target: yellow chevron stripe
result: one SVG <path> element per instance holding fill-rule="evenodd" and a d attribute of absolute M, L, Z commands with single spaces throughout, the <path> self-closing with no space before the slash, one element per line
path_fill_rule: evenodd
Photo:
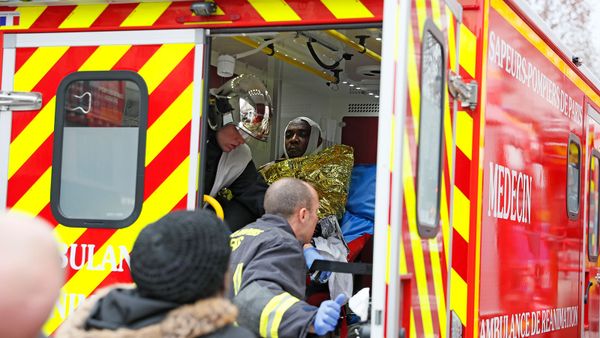
<path fill-rule="evenodd" d="M 41 199 L 46 201 L 41 203 L 39 196 L 49 195 L 49 190 L 51 179 L 51 168 L 48 168 L 42 175 L 28 190 L 26 194 L 13 206 L 12 210 L 19 211 L 27 212 L 32 214 L 37 215 L 45 208 L 48 203 L 47 199 Z"/>
<path fill-rule="evenodd" d="M 408 269 L 406 259 L 406 255 L 404 241 L 402 240 L 400 240 L 400 269 L 399 267 L 400 274 L 406 274 L 408 273 Z M 386 257 L 389 257 L 389 253 L 388 256 Z"/>
<path fill-rule="evenodd" d="M 150 26 L 164 13 L 171 3 L 172 2 L 157 2 L 153 3 L 140 3 L 128 17 L 121 23 L 121 27 L 149 26 Z"/>
<path fill-rule="evenodd" d="M 19 25 L 13 26 L 5 26 L 0 28 L 0 30 L 17 30 L 26 29 L 30 28 L 33 24 L 40 16 L 45 10 L 47 6 L 27 6 L 23 7 L 18 7 L 14 10 L 20 13 Z"/>
<path fill-rule="evenodd" d="M 410 338 L 417 338 L 416 333 L 416 328 L 414 318 L 414 312 L 412 306 L 410 309 Z"/>
<path fill-rule="evenodd" d="M 216 12 L 212 15 L 225 15 L 224 11 L 217 5 L 216 8 Z"/>
<path fill-rule="evenodd" d="M 469 114 L 464 111 L 457 111 L 456 132 L 456 146 L 464 153 L 466 157 L 470 160 L 472 159 L 472 154 L 473 122 L 473 118 Z"/>
<path fill-rule="evenodd" d="M 8 174 L 9 180 L 53 132 L 54 123 L 55 101 L 54 96 L 35 117 L 12 142 L 10 146 L 10 152 Z"/>
<path fill-rule="evenodd" d="M 248 1 L 264 20 L 268 22 L 279 21 L 297 21 L 302 20 L 297 14 L 285 1 L 281 0 L 248 0 Z"/>
<path fill-rule="evenodd" d="M 21 67 L 15 75 L 14 80 L 14 90 L 23 91 L 31 91 L 63 55 L 70 47 L 60 46 L 58 47 L 41 47 L 37 49 Z"/>
<path fill-rule="evenodd" d="M 423 253 L 423 249 L 420 236 L 417 235 L 418 233 L 416 221 L 416 198 L 413 173 L 410 155 L 410 149 L 408 139 L 408 134 L 405 130 L 404 135 L 403 168 L 403 176 L 404 196 L 406 208 L 405 210 L 408 222 L 412 248 L 412 252 L 419 302 L 425 337 L 433 337 L 433 327 L 431 313 L 431 309 L 427 285 L 427 278 Z"/>
<path fill-rule="evenodd" d="M 390 284 L 390 266 L 388 257 L 391 257 L 391 233 L 392 235 L 391 228 L 391 227 L 388 223 L 387 228 L 387 232 L 386 236 L 387 240 L 386 245 L 386 273 L 385 278 L 387 286 L 388 285 Z"/>
<path fill-rule="evenodd" d="M 107 2 L 106 4 L 100 4 L 78 5 L 69 15 L 58 27 L 62 29 L 67 28 L 87 28 L 91 26 L 94 22 L 108 6 Z"/>
<path fill-rule="evenodd" d="M 129 227 L 116 231 L 106 243 L 96 251 L 94 257 L 94 262 L 101 262 L 106 252 L 108 246 L 113 246 L 124 245 L 130 252 L 133 245 L 134 240 L 142 229 L 148 224 L 161 217 L 173 209 L 180 200 L 185 197 L 187 190 L 187 184 L 189 164 L 189 157 L 184 160 L 144 203 L 141 214 L 137 220 Z M 96 288 L 110 273 L 110 269 L 102 270 L 87 270 L 87 264 L 80 270 L 63 286 L 63 292 L 82 294 L 88 297 Z M 53 332 L 61 324 L 62 320 L 57 314 L 45 325 L 46 332 Z"/>
<path fill-rule="evenodd" d="M 55 104 L 56 97 L 52 97 L 35 117 L 13 141 L 10 146 L 9 173 L 9 179 L 31 156 L 53 132 L 55 110 L 56 102 Z M 80 71 L 87 70 L 109 70 L 122 56 L 128 46 L 102 46 L 97 49 L 79 69 Z M 21 71 L 25 64 L 18 73 L 22 74 L 20 78 L 15 77 L 15 90 L 20 90 L 27 91 L 32 89 L 38 81 L 32 85 L 23 77 L 29 75 L 29 70 Z M 32 68 L 38 65 L 49 68 L 44 72 L 47 72 L 54 64 L 46 65 L 38 55 L 32 62 L 33 55 L 26 63 L 31 62 L 28 67 Z M 50 184 L 46 193 L 37 196 L 39 204 L 45 206 L 49 201 Z M 28 199 L 32 198 L 27 191 L 22 198 Z M 47 48 L 38 48 L 36 51 L 42 50 Z M 47 54 L 42 52 L 41 56 Z"/>
<path fill-rule="evenodd" d="M 444 251 L 446 262 L 449 262 L 449 253 L 450 249 L 449 244 L 449 240 L 451 231 L 450 227 L 449 202 L 449 195 L 447 195 L 445 177 L 442 173 L 441 186 L 440 213 L 441 223 L 441 228 L 443 244 L 445 249 Z M 448 196 L 448 198 L 445 197 Z"/>
<path fill-rule="evenodd" d="M 430 249 L 430 254 L 431 264 L 435 294 L 437 304 L 437 308 L 431 310 L 437 311 L 441 337 L 445 337 L 446 327 L 446 303 L 444 291 L 445 286 L 442 280 L 442 269 L 446 270 L 446 267 L 441 265 L 438 240 L 435 238 L 428 240 Z M 445 231 L 442 236 L 447 237 L 447 233 Z"/>
<path fill-rule="evenodd" d="M 453 225 L 454 228 L 468 244 L 469 241 L 470 209 L 470 200 L 463 193 L 458 187 L 454 186 L 454 202 Z"/>
<path fill-rule="evenodd" d="M 147 132 L 146 161 L 147 166 L 165 147 L 185 126 L 191 119 L 193 88 L 193 83 L 190 84 L 179 96 L 151 126 Z"/>
<path fill-rule="evenodd" d="M 549 46 L 528 26 L 524 23 L 522 19 L 507 6 L 500 1 L 493 0 L 492 3 L 492 7 L 510 24 L 530 43 L 562 72 L 581 90 L 588 96 L 593 99 L 596 103 L 600 103 L 600 96 L 585 83 L 584 80 L 571 70 L 569 66 L 556 54 L 553 49 Z M 482 86 L 481 88 L 486 88 Z"/>
<path fill-rule="evenodd" d="M 54 232 L 60 242 L 68 246 L 74 243 L 88 228 L 70 227 L 59 224 L 54 228 Z"/>
<path fill-rule="evenodd" d="M 194 48 L 194 44 L 166 44 L 161 46 L 139 71 L 139 74 L 143 77 L 147 84 L 149 94 L 151 94 L 156 88 L 172 71 L 190 51 Z"/>
<path fill-rule="evenodd" d="M 459 63 L 463 68 L 470 76 L 474 78 L 475 76 L 476 59 L 477 41 L 476 36 L 461 22 L 460 29 L 460 48 Z"/>
<path fill-rule="evenodd" d="M 407 73 L 408 79 L 409 99 L 413 121 L 415 140 L 419 140 L 420 120 L 419 122 L 420 110 L 420 91 L 418 69 L 414 45 L 414 41 L 412 31 L 413 31 L 412 26 L 409 26 L 408 41 L 408 55 L 407 53 L 408 65 Z M 403 102 L 398 104 L 404 104 Z"/>
<path fill-rule="evenodd" d="M 466 324 L 467 316 L 467 306 L 468 288 L 467 284 L 459 274 L 453 269 L 451 269 L 451 289 L 452 287 L 451 295 L 452 293 L 451 302 L 451 309 L 454 310 L 463 324 L 464 325 Z"/>
<path fill-rule="evenodd" d="M 440 7 L 439 0 L 431 0 L 432 16 L 433 20 L 436 25 L 437 26 L 441 28 L 445 26 L 442 24 Z"/>
<path fill-rule="evenodd" d="M 426 0 L 415 0 L 415 6 L 416 6 L 415 10 L 417 14 L 418 30 L 419 28 L 418 35 L 420 37 L 422 37 L 424 28 L 424 25 L 427 18 L 427 15 Z M 412 24 L 409 26 L 413 27 Z"/>
<path fill-rule="evenodd" d="M 450 69 L 455 70 L 456 68 L 456 41 L 455 20 L 453 15 L 451 11 L 446 7 L 446 13 L 448 13 L 447 18 L 447 23 L 448 45 L 448 54 L 450 65 Z"/>
<path fill-rule="evenodd" d="M 360 18 L 369 18 L 374 16 L 370 11 L 363 3 L 358 0 L 321 0 L 321 1 L 337 19 Z"/>
<path fill-rule="evenodd" d="M 130 45 L 108 45 L 98 47 L 79 69 L 79 71 L 86 71 L 109 70 L 113 68 L 114 66 L 131 47 Z"/>

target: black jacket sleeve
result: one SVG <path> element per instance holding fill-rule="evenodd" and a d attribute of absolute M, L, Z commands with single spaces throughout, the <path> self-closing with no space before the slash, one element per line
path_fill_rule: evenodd
<path fill-rule="evenodd" d="M 253 257 L 246 260 L 243 254 L 232 258 L 232 262 L 235 267 L 233 274 L 234 302 L 240 310 L 238 323 L 249 328 L 262 337 L 306 337 L 316 316 L 317 308 L 306 303 L 303 299 L 303 294 L 305 279 L 305 268 L 301 248 L 293 248 L 289 242 L 273 239 L 266 243 L 263 243 L 257 248 Z M 241 282 L 237 279 L 241 277 Z"/>

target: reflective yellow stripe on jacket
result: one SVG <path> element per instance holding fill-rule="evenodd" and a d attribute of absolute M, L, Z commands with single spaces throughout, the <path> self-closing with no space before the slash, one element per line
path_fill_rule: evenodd
<path fill-rule="evenodd" d="M 261 337 L 277 338 L 278 334 L 279 326 L 282 320 L 284 313 L 294 304 L 300 300 L 286 292 L 283 293 L 272 298 L 263 309 L 260 320 L 260 333 Z"/>

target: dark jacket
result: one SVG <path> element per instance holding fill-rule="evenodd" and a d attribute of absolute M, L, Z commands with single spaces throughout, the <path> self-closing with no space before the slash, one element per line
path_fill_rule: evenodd
<path fill-rule="evenodd" d="M 113 286 L 100 291 L 80 305 L 76 311 L 63 323 L 55 335 L 55 338 L 129 338 L 138 337 L 157 338 L 161 337 L 184 338 L 236 338 L 255 337 L 252 333 L 245 328 L 233 326 L 237 316 L 237 309 L 231 302 L 223 298 L 210 298 L 200 300 L 193 304 L 182 305 L 141 297 L 132 287 Z"/>
<path fill-rule="evenodd" d="M 250 161 L 242 173 L 228 188 L 232 193 L 232 199 L 230 200 L 217 196 L 217 198 L 224 210 L 225 220 L 232 231 L 237 230 L 246 225 L 253 222 L 264 214 L 264 209 L 263 205 L 265 192 L 268 187 L 261 175 L 258 172 L 253 161 Z M 208 132 L 206 150 L 206 165 L 204 175 L 204 194 L 209 194 L 211 190 L 215 180 L 218 165 L 222 152 L 216 140 L 216 133 L 209 128 Z"/>
<path fill-rule="evenodd" d="M 285 219 L 277 215 L 266 214 L 261 218 L 231 235 L 232 254 L 230 261 L 230 270 L 232 274 L 232 286 L 230 294 L 239 310 L 238 323 L 252 330 L 263 337 L 306 337 L 317 313 L 317 308 L 304 302 L 307 270 L 303 254 L 302 244 L 294 235 L 291 227 Z"/>

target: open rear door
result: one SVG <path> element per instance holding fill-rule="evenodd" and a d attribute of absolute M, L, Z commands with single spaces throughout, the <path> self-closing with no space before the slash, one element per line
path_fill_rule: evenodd
<path fill-rule="evenodd" d="M 43 97 L 41 109 L 8 113 L 3 111 L 0 123 L 2 150 L 0 156 L 6 178 L 0 185 L 0 203 L 0 210 L 5 208 L 42 217 L 52 224 L 62 250 L 62 260 L 66 273 L 66 280 L 55 308 L 44 329 L 47 334 L 53 333 L 81 302 L 98 288 L 119 282 L 130 282 L 129 255 L 135 239 L 143 227 L 174 209 L 195 208 L 198 163 L 204 34 L 202 30 L 180 30 L 19 34 L 4 34 L 2 89 L 6 91 L 41 92 Z"/>
<path fill-rule="evenodd" d="M 372 337 L 397 337 L 402 333 L 407 337 L 446 336 L 449 331 L 449 263 L 451 259 L 451 234 L 454 142 L 453 135 L 455 104 L 450 100 L 447 87 L 449 70 L 457 70 L 457 25 L 460 21 L 461 8 L 455 0 L 400 1 L 385 1 L 383 34 L 381 90 L 378 144 L 372 309 Z"/>

